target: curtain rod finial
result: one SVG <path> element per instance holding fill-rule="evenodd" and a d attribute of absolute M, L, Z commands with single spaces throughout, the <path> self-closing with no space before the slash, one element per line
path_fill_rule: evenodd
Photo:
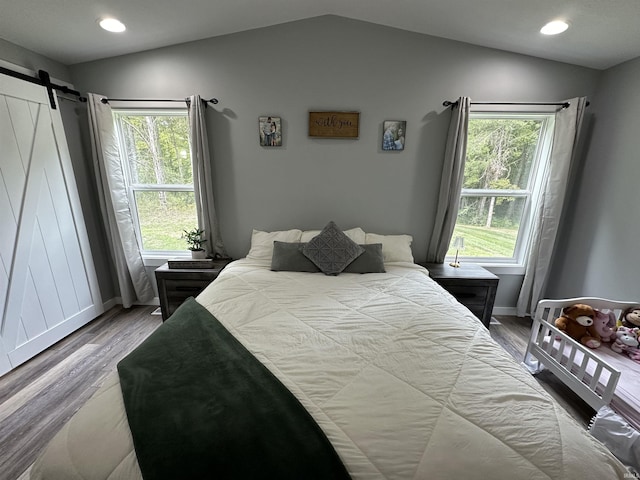
<path fill-rule="evenodd" d="M 214 98 L 212 98 L 208 100 L 208 102 L 214 105 L 219 103 L 218 99 Z"/>

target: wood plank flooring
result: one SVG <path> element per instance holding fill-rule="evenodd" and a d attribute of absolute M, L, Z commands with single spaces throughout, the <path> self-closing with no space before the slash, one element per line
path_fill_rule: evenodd
<path fill-rule="evenodd" d="M 21 480 L 28 478 L 27 471 L 39 453 L 54 435 L 100 386 L 107 375 L 115 369 L 117 362 L 135 347 L 161 324 L 161 317 L 151 313 L 156 307 L 134 307 L 126 310 L 116 307 L 10 373 L 0 378 L 0 480 Z M 522 360 L 531 323 L 531 319 L 525 318 L 499 316 L 491 326 L 491 336 L 518 361 Z M 585 427 L 594 412 L 585 403 L 547 372 L 543 372 L 536 377 L 543 387 L 563 405 L 575 419 Z"/>
<path fill-rule="evenodd" d="M 93 394 L 100 387 L 106 376 L 115 369 L 117 362 L 133 349 L 161 324 L 161 316 L 150 314 L 156 307 L 144 307 L 126 309 L 116 307 L 11 372 L 0 378 L 0 480 L 17 480 L 30 466 L 46 444 L 69 419 Z"/>

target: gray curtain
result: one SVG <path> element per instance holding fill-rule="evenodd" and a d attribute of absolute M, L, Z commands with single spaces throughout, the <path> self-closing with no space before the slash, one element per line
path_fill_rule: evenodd
<path fill-rule="evenodd" d="M 462 186 L 464 178 L 464 168 L 465 164 L 470 102 L 469 97 L 460 97 L 456 106 L 452 108 L 444 159 L 436 216 L 429 245 L 427 251 L 427 262 L 442 263 L 446 255 L 456 222 Z"/>
<path fill-rule="evenodd" d="M 118 283 L 123 307 L 128 308 L 135 303 L 147 303 L 154 298 L 153 289 L 145 269 L 131 213 L 124 174 L 119 152 L 112 113 L 110 106 L 101 102 L 102 96 L 89 93 L 88 98 L 88 112 L 93 162 L 96 176 L 98 196 Z"/>
<path fill-rule="evenodd" d="M 542 196 L 537 206 L 532 227 L 531 247 L 526 266 L 525 275 L 517 303 L 517 316 L 523 316 L 528 313 L 533 314 L 546 286 L 562 210 L 564 205 L 571 164 L 577 144 L 586 105 L 586 97 L 581 97 L 568 100 L 570 107 L 559 111 L 556 115 L 550 162 L 544 181 L 544 187 Z"/>
<path fill-rule="evenodd" d="M 208 240 L 203 246 L 209 255 L 227 256 L 220 233 L 215 209 L 214 194 L 214 178 L 212 160 L 209 153 L 209 147 L 205 115 L 205 107 L 199 95 L 191 95 L 188 104 L 191 141 L 191 151 L 195 194 L 199 228 L 204 230 L 204 237 Z"/>

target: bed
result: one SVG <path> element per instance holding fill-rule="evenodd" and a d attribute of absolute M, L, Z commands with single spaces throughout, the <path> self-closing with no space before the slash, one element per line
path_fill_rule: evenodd
<path fill-rule="evenodd" d="M 624 418 L 636 429 L 640 430 L 640 365 L 632 360 L 626 355 L 612 351 L 608 343 L 603 343 L 598 349 L 589 349 L 560 332 L 554 325 L 554 319 L 560 316 L 562 308 L 575 304 L 586 304 L 605 312 L 613 311 L 618 319 L 622 311 L 637 304 L 637 302 L 617 301 L 593 297 L 574 298 L 553 300 L 546 299 L 539 302 L 534 318 L 530 337 L 523 362 L 532 373 L 537 373 L 542 368 L 547 368 L 596 411 L 607 405 Z"/>
<path fill-rule="evenodd" d="M 353 479 L 457 479 L 544 479 L 623 478 L 630 473 L 605 447 L 577 424 L 511 356 L 492 340 L 483 324 L 406 255 L 407 236 L 368 236 L 351 233 L 359 243 L 382 242 L 385 272 L 329 274 L 270 270 L 274 239 L 294 243 L 311 237 L 299 231 L 254 234 L 249 256 L 231 263 L 195 300 L 207 310 L 294 394 L 327 436 Z M 118 376 L 114 374 L 51 442 L 31 469 L 32 480 L 142 479 L 123 405 Z M 200 478 L 217 478 L 214 471 Z"/>

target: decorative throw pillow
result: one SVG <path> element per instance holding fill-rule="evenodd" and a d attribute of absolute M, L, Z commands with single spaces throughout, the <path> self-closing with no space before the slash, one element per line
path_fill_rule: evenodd
<path fill-rule="evenodd" d="M 325 227 L 319 234 L 308 242 L 303 248 L 303 254 L 313 262 L 324 273 L 328 275 L 337 275 L 341 272 L 355 259 L 365 251 L 362 247 L 352 240 L 331 221 Z"/>
<path fill-rule="evenodd" d="M 271 267 L 271 271 L 315 272 L 321 271 L 314 263 L 303 254 L 302 249 L 306 244 L 298 242 L 292 243 L 273 241 L 273 253 Z"/>
<path fill-rule="evenodd" d="M 272 259 L 273 251 L 273 241 L 294 242 L 299 242 L 301 237 L 302 231 L 298 229 L 294 229 L 283 231 L 278 231 L 268 232 L 253 229 L 252 233 L 250 250 L 247 255 L 247 258 L 255 260 L 264 260 L 269 261 Z"/>
<path fill-rule="evenodd" d="M 343 273 L 358 273 L 362 274 L 367 273 L 385 273 L 384 260 L 382 250 L 382 243 L 376 244 L 368 244 L 360 245 L 364 250 L 364 252 L 349 264 L 343 271 Z"/>
<path fill-rule="evenodd" d="M 373 233 L 367 233 L 365 243 L 368 244 L 382 243 L 382 249 L 385 263 L 392 262 L 406 262 L 413 263 L 414 261 L 412 254 L 411 246 L 413 238 L 409 235 L 381 235 Z"/>
<path fill-rule="evenodd" d="M 360 227 L 357 227 L 342 231 L 352 240 L 360 245 L 367 243 L 365 241 L 366 233 Z M 307 230 L 302 232 L 300 242 L 305 243 L 309 242 L 312 238 L 318 235 L 322 230 Z"/>

